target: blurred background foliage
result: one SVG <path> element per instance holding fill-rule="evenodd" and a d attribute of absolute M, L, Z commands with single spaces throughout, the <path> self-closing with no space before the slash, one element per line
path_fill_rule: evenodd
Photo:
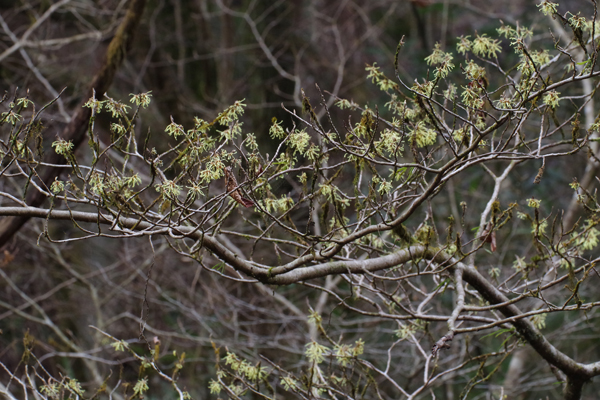
<path fill-rule="evenodd" d="M 339 301 L 306 285 L 272 288 L 237 283 L 207 272 L 198 264 L 171 251 L 165 238 L 112 241 L 106 238 L 63 244 L 36 241 L 43 222 L 31 220 L 5 248 L 0 266 L 0 361 L 14 372 L 23 363 L 25 331 L 34 338 L 33 352 L 51 375 L 76 377 L 91 395 L 109 374 L 109 387 L 119 380 L 134 382 L 144 374 L 134 359 L 111 348 L 110 341 L 88 326 L 92 325 L 129 342 L 133 350 L 141 354 L 147 350 L 139 328 L 144 324 L 146 340 L 155 336 L 161 340 L 159 361 L 165 369 L 173 369 L 183 351 L 186 363 L 179 373 L 179 385 L 196 398 L 210 398 L 209 381 L 214 378 L 216 358 L 212 342 L 255 361 L 261 356 L 292 369 L 305 364 L 305 345 L 316 334 L 307 319 L 312 307 L 326 316 L 322 323 L 330 336 L 352 343 L 360 338 L 365 341 L 365 357 L 384 369 L 390 343 L 397 339 L 395 322 L 365 317 L 338 306 Z M 543 42 L 550 49 L 549 19 L 538 12 L 534 1 L 426 0 L 417 1 L 287 0 L 272 1 L 236 0 L 150 0 L 132 46 L 107 95 L 124 100 L 132 93 L 152 91 L 152 105 L 142 113 L 137 132 L 153 131 L 149 147 L 168 148 L 170 139 L 162 132 L 171 119 L 190 127 L 195 116 L 209 121 L 234 101 L 244 99 L 248 107 L 243 119 L 245 132 L 254 132 L 264 153 L 278 145 L 267 133 L 274 117 L 289 128 L 293 121 L 281 106 L 301 112 L 301 87 L 316 105 L 321 95 L 314 85 L 318 83 L 327 101 L 339 96 L 384 112 L 388 97 L 366 79 L 365 65 L 377 63 L 390 78 L 394 75 L 393 59 L 398 42 L 404 35 L 406 43 L 400 55 L 399 74 L 407 83 L 427 76 L 428 68 L 424 60 L 436 43 L 454 54 L 458 36 L 479 33 L 494 37 L 501 23 L 533 27 L 532 43 Z M 27 37 L 26 53 L 10 50 L 14 43 L 5 28 L 0 34 L 0 88 L 10 94 L 26 92 L 39 105 L 49 102 L 65 87 L 59 103 L 43 115 L 45 141 L 52 142 L 78 106 L 126 8 L 125 0 L 63 0 L 54 13 Z M 583 155 L 580 162 L 561 163 L 560 158 L 549 161 L 541 184 L 532 184 L 538 171 L 525 166 L 504 185 L 500 200 L 503 207 L 518 199 L 540 197 L 546 213 L 567 208 L 562 190 L 586 167 Z M 473 170 L 466 179 L 449 183 L 449 188 L 432 202 L 437 215 L 476 223 L 492 182 L 484 170 Z M 600 348 L 576 340 L 599 335 L 595 314 L 561 338 L 561 330 L 582 321 L 557 314 L 548 319 L 549 340 L 567 346 L 583 360 L 600 358 Z M 6 27 L 19 38 L 57 1 L 0 0 L 0 13 Z M 536 399 L 560 393 L 538 363 L 528 360 L 522 376 L 513 381 L 514 398 Z M 423 373 L 421 364 L 412 364 L 415 348 L 397 346 L 389 375 L 408 388 Z M 453 375 L 433 389 L 437 398 L 455 399 L 479 372 L 476 364 L 460 376 Z M 172 398 L 172 388 L 156 375 L 150 375 L 148 399 Z M 503 340 L 491 336 L 467 344 L 474 354 L 498 350 Z M 492 398 L 504 381 L 500 378 L 478 385 L 469 398 Z M 503 236 L 526 235 L 515 225 L 499 234 L 499 252 L 511 258 L 517 249 L 503 246 Z M 591 16 L 593 8 L 589 1 L 561 1 L 561 7 Z M 76 230 L 69 221 L 52 225 L 54 237 L 69 238 Z M 96 128 L 107 143 L 110 139 L 109 120 L 100 114 Z M 504 42 L 502 63 L 508 71 L 518 58 Z M 332 106 L 333 120 L 348 125 L 348 113 Z M 329 288 L 346 284 L 330 276 L 321 284 Z M 132 394 L 131 388 L 119 388 L 112 396 L 123 399 Z M 453 347 L 443 361 L 448 366 L 459 349 Z M 437 227 L 442 236 L 449 223 L 443 218 Z M 360 114 L 352 114 L 352 125 L 360 120 Z M 446 307 L 451 309 L 452 295 L 448 294 Z M 503 84 L 501 75 L 490 86 Z M 515 241 L 506 240 L 507 246 L 519 246 Z M 7 382 L 5 371 L 0 371 L 5 386 Z M 592 394 L 597 385 L 585 387 Z M 380 382 L 383 393 L 388 383 Z"/>

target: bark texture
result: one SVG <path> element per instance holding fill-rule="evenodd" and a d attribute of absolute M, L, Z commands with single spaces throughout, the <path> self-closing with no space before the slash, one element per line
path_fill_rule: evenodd
<path fill-rule="evenodd" d="M 91 83 L 72 119 L 59 136 L 64 140 L 73 142 L 75 150 L 84 140 L 92 110 L 83 106 L 95 91 L 97 98 L 101 98 L 111 85 L 117 70 L 121 65 L 127 52 L 130 48 L 135 33 L 144 11 L 146 0 L 131 0 L 126 15 L 117 30 L 107 49 L 102 66 L 93 78 Z M 29 216 L 4 217 L 0 223 L 0 247 L 5 245 L 16 232 L 29 220 Z M 56 167 L 46 167 L 40 175 L 43 185 L 49 186 L 63 169 Z M 41 205 L 46 198 L 43 194 L 36 190 L 30 190 L 26 198 L 27 204 L 34 207 Z M 50 164 L 62 164 L 66 161 L 64 157 L 53 152 L 47 152 L 44 161 Z"/>

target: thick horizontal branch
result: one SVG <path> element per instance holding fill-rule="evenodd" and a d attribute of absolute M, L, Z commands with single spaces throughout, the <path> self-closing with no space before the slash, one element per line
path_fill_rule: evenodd
<path fill-rule="evenodd" d="M 451 271 L 458 265 L 463 271 L 463 280 L 472 286 L 492 305 L 499 304 L 498 309 L 506 318 L 515 318 L 510 322 L 530 345 L 546 360 L 570 377 L 576 377 L 580 380 L 586 380 L 600 374 L 600 363 L 582 364 L 575 361 L 554 347 L 528 318 L 518 318 L 523 314 L 516 305 L 509 303 L 510 299 L 493 285 L 474 268 L 459 262 L 438 249 L 429 246 L 415 245 L 388 255 L 366 260 L 334 261 L 300 267 L 278 275 L 272 275 L 269 268 L 251 263 L 241 258 L 218 241 L 215 237 L 205 234 L 194 227 L 182 226 L 162 226 L 132 218 L 121 217 L 116 220 L 112 215 L 98 213 L 63 210 L 51 210 L 33 207 L 0 207 L 0 216 L 17 216 L 102 224 L 111 226 L 111 230 L 125 234 L 168 235 L 175 237 L 185 237 L 199 241 L 203 247 L 234 268 L 267 284 L 284 285 L 331 275 L 348 273 L 359 274 L 387 269 L 413 260 L 426 259 L 434 262 L 440 266 L 447 266 Z"/>
<path fill-rule="evenodd" d="M 116 220 L 113 216 L 109 214 L 64 210 L 52 210 L 34 207 L 0 207 L 0 216 L 11 216 L 29 218 L 40 218 L 56 220 L 71 220 L 77 222 L 86 222 L 107 225 L 111 225 L 111 230 L 125 233 L 134 233 L 148 235 L 159 235 L 182 236 L 201 241 L 202 245 L 234 268 L 256 278 L 263 277 L 267 275 L 267 269 L 258 267 L 243 260 L 211 236 L 205 234 L 194 227 L 182 226 L 166 226 L 156 225 L 149 222 L 134 218 L 120 217 Z"/>

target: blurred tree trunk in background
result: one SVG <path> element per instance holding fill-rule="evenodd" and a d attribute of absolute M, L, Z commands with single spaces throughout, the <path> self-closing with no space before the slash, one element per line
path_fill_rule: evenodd
<path fill-rule="evenodd" d="M 275 398 L 424 399 L 428 398 L 593 399 L 598 391 L 598 279 L 600 206 L 598 202 L 598 35 L 595 2 L 563 1 L 554 12 L 552 2 L 461 0 L 396 1 L 290 0 L 89 0 L 0 0 L 0 75 L 5 96 L 0 105 L 0 393 L 11 400 L 25 393 L 32 398 Z M 230 199 L 239 193 L 255 205 L 241 208 Z M 232 173 L 237 185 L 225 185 L 224 169 Z"/>

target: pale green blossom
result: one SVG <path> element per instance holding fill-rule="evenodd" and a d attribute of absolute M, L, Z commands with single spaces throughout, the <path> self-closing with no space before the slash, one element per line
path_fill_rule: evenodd
<path fill-rule="evenodd" d="M 146 92 L 138 94 L 130 94 L 131 97 L 130 102 L 139 106 L 142 106 L 143 108 L 147 108 L 151 101 L 151 91 Z"/>
<path fill-rule="evenodd" d="M 547 15 L 552 15 L 557 13 L 557 9 L 558 5 L 559 4 L 544 0 L 539 4 L 537 6 L 544 15 L 549 16 Z"/>
<path fill-rule="evenodd" d="M 306 355 L 310 362 L 314 363 L 319 364 L 324 361 L 324 356 L 330 351 L 327 347 L 316 342 L 312 341 L 306 345 L 305 355 Z"/>
<path fill-rule="evenodd" d="M 547 313 L 542 313 L 540 314 L 536 314 L 531 317 L 531 321 L 535 326 L 536 328 L 541 329 L 545 328 L 546 324 L 546 321 Z"/>
<path fill-rule="evenodd" d="M 437 132 L 432 129 L 427 127 L 423 121 L 418 121 L 415 125 L 413 129 L 409 133 L 412 144 L 413 142 L 419 148 L 434 144 L 436 141 L 437 136 Z"/>
<path fill-rule="evenodd" d="M 143 398 L 144 393 L 149 390 L 148 382 L 148 378 L 144 377 L 143 379 L 138 380 L 133 389 L 134 394 L 133 392 L 134 397 L 138 396 L 141 398 Z"/>
<path fill-rule="evenodd" d="M 477 36 L 473 41 L 471 47 L 472 52 L 476 55 L 482 57 L 486 56 L 487 58 L 496 57 L 501 50 L 500 44 L 499 40 L 490 38 L 483 34 Z"/>
<path fill-rule="evenodd" d="M 58 140 L 52 143 L 52 146 L 57 154 L 62 155 L 66 157 L 70 156 L 72 151 L 74 147 L 74 145 L 71 141 L 67 141 L 61 138 L 58 139 Z"/>
<path fill-rule="evenodd" d="M 560 100 L 560 96 L 559 98 L 560 93 L 554 90 L 551 90 L 544 95 L 543 100 L 544 104 L 545 104 L 553 109 L 557 107 Z"/>

